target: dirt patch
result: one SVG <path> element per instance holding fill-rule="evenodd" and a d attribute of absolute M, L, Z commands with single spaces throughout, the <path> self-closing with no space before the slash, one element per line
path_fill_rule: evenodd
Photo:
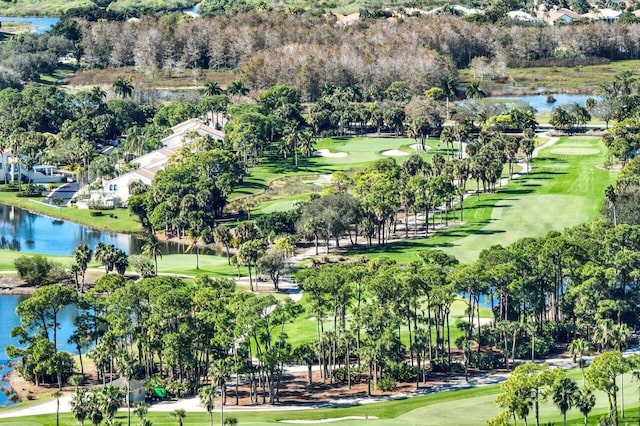
<path fill-rule="evenodd" d="M 613 172 L 617 172 L 621 170 L 622 170 L 623 167 L 622 164 L 617 164 L 606 167 L 605 166 L 601 164 L 597 164 L 596 167 L 597 168 L 601 170 L 604 170 Z"/>
<path fill-rule="evenodd" d="M 378 419 L 378 417 L 372 416 L 345 416 L 347 417 L 335 418 L 329 418 L 318 420 L 281 420 L 280 423 L 299 424 L 317 424 L 337 422 L 341 421 L 350 420 L 370 420 Z"/>

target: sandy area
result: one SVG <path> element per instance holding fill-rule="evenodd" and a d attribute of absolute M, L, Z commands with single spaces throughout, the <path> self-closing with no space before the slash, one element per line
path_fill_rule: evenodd
<path fill-rule="evenodd" d="M 409 154 L 403 151 L 392 149 L 394 150 L 388 150 L 381 152 L 381 155 L 388 156 L 408 156 Z"/>
<path fill-rule="evenodd" d="M 315 156 L 320 156 L 329 158 L 333 158 L 346 157 L 348 154 L 345 152 L 337 152 L 333 153 L 331 152 L 327 149 L 319 149 L 321 150 L 314 151 L 313 154 Z"/>
<path fill-rule="evenodd" d="M 299 424 L 311 424 L 328 423 L 341 421 L 348 420 L 361 420 L 378 419 L 378 417 L 372 416 L 345 416 L 347 417 L 335 418 L 329 418 L 318 420 L 281 420 L 280 423 Z"/>
<path fill-rule="evenodd" d="M 426 152 L 428 149 L 429 151 L 429 146 L 425 145 L 424 149 L 423 149 L 421 144 L 417 143 L 418 144 L 414 144 L 410 145 L 410 148 L 414 149 L 417 152 Z"/>

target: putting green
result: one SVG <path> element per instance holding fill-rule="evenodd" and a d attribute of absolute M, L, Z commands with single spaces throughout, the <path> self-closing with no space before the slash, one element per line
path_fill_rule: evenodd
<path fill-rule="evenodd" d="M 267 213 L 282 212 L 291 210 L 295 209 L 298 203 L 296 200 L 288 200 L 284 201 L 279 201 L 271 204 L 263 209 L 262 210 L 263 213 Z"/>
<path fill-rule="evenodd" d="M 556 148 L 549 151 L 553 154 L 564 155 L 597 155 L 600 153 L 599 149 L 568 146 L 564 147 Z"/>

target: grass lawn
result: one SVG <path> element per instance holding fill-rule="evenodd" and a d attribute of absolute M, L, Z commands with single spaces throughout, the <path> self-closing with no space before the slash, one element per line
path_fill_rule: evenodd
<path fill-rule="evenodd" d="M 291 323 L 285 324 L 284 330 L 288 337 L 288 341 L 294 348 L 317 339 L 317 322 L 314 315 L 307 309 L 310 302 L 307 293 L 303 293 L 303 298 L 299 303 L 305 308 L 305 312 L 297 318 Z M 452 344 L 462 333 L 455 325 L 463 320 L 468 317 L 465 311 L 468 305 L 465 300 L 459 298 L 454 301 L 451 307 L 450 317 L 451 337 Z M 408 329 L 403 325 L 401 328 L 401 339 L 404 345 L 409 345 L 409 338 Z M 324 322 L 324 331 L 333 331 L 333 318 L 327 318 Z M 490 308 L 482 307 L 480 314 L 482 318 L 493 318 Z M 435 330 L 433 330 L 433 337 L 435 342 Z M 348 318 L 347 322 L 351 321 Z"/>
<path fill-rule="evenodd" d="M 65 207 L 59 208 L 30 201 L 32 199 L 36 201 L 42 201 L 45 197 L 22 198 L 18 197 L 12 192 L 0 192 L 0 204 L 12 205 L 33 212 L 85 225 L 97 230 L 102 230 L 120 233 L 137 233 L 142 232 L 142 228 L 136 217 L 128 214 L 130 213 L 125 209 L 120 209 L 104 211 L 102 216 L 91 216 L 91 210 Z"/>
<path fill-rule="evenodd" d="M 410 154 L 417 152 L 410 146 L 416 143 L 415 139 L 387 137 L 349 137 L 320 139 L 315 145 L 316 150 L 328 149 L 330 153 L 347 153 L 345 157 L 327 157 L 315 156 L 308 158 L 299 157 L 298 168 L 293 167 L 293 159 L 283 160 L 279 158 L 265 161 L 249 170 L 250 176 L 245 178 L 243 184 L 236 188 L 229 198 L 231 205 L 241 199 L 263 193 L 268 190 L 275 189 L 278 193 L 269 198 L 280 198 L 311 193 L 318 189 L 308 184 L 314 182 L 320 174 L 330 174 L 336 171 L 356 170 L 365 167 L 373 161 L 386 157 L 381 153 L 388 150 L 398 150 L 408 154 L 404 156 L 392 156 L 400 163 L 406 160 Z M 437 153 L 447 156 L 449 153 L 437 138 L 427 142 L 429 149 L 422 154 L 425 159 L 429 159 Z M 261 203 L 272 200 L 259 200 Z"/>
<path fill-rule="evenodd" d="M 204 274 L 210 274 L 214 276 L 231 277 L 229 278 L 237 277 L 237 271 L 235 266 L 229 266 L 226 257 L 200 254 L 198 258 L 199 269 L 196 269 L 196 256 L 194 252 L 187 254 L 179 254 L 163 255 L 162 258 L 158 258 L 158 267 L 159 273 L 164 273 L 193 276 Z M 248 272 L 246 267 L 240 266 L 240 272 L 242 276 L 248 276 Z"/>
<path fill-rule="evenodd" d="M 516 92 L 520 90 L 538 91 L 542 88 L 556 92 L 578 91 L 589 92 L 602 82 L 612 80 L 616 74 L 626 71 L 635 72 L 640 65 L 640 60 L 614 61 L 608 64 L 567 67 L 546 67 L 510 68 L 506 70 L 507 83 L 497 83 L 486 80 L 481 82 L 481 87 L 486 91 L 511 91 Z M 462 82 L 467 82 L 474 79 L 472 72 L 468 70 L 461 70 L 460 77 Z"/>
<path fill-rule="evenodd" d="M 349 416 L 367 416 L 380 418 L 367 420 L 366 424 L 385 426 L 406 425 L 485 425 L 487 420 L 498 414 L 499 410 L 495 404 L 495 399 L 500 392 L 500 384 L 447 392 L 442 392 L 400 400 L 341 408 L 324 408 L 296 411 L 272 411 L 226 412 L 226 416 L 236 417 L 240 424 L 256 426 L 279 424 L 283 420 L 316 420 Z M 637 384 L 629 375 L 625 375 L 625 384 L 626 418 L 627 424 L 637 424 Z M 0 419 L 0 424 L 51 426 L 56 424 L 55 414 L 9 419 Z M 543 402 L 540 406 L 540 416 L 541 424 L 548 422 L 560 423 L 562 418 L 557 408 L 551 402 Z M 600 392 L 596 392 L 597 402 L 590 416 L 589 424 L 595 425 L 598 419 L 607 409 L 606 396 Z M 188 412 L 183 424 L 204 426 L 209 424 L 208 414 L 204 412 Z M 169 413 L 157 412 L 150 412 L 147 417 L 156 425 L 175 425 L 176 421 Z M 582 415 L 576 410 L 569 410 L 568 415 L 569 425 L 583 425 Z M 69 413 L 62 413 L 60 425 L 77 425 Z M 336 424 L 348 426 L 358 426 L 363 424 L 363 420 L 346 420 Z M 115 418 L 126 424 L 127 416 L 126 411 L 120 411 Z M 580 382 L 578 370 L 571 370 L 567 374 Z M 532 410 L 528 419 L 532 423 L 534 415 Z M 11 409 L 1 409 L 0 413 L 14 410 L 18 407 Z M 214 420 L 218 422 L 218 414 L 214 412 Z M 619 424 L 625 424 L 621 418 Z"/>
<path fill-rule="evenodd" d="M 602 205 L 604 188 L 614 179 L 615 173 L 597 168 L 606 159 L 606 150 L 597 137 L 562 137 L 558 143 L 542 151 L 534 161 L 532 173 L 512 181 L 505 188 L 499 188 L 495 194 L 484 194 L 467 198 L 464 210 L 464 224 L 440 231 L 432 237 L 408 240 L 390 244 L 385 248 L 364 249 L 351 251 L 373 257 L 385 255 L 404 263 L 418 259 L 417 251 L 427 248 L 442 248 L 463 262 L 474 262 L 481 250 L 496 244 L 507 245 L 521 238 L 541 236 L 553 230 L 560 231 L 567 227 L 574 226 L 596 218 Z"/>

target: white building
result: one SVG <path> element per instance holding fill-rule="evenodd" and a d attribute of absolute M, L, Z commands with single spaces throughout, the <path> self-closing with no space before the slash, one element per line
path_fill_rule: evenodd
<path fill-rule="evenodd" d="M 598 20 L 610 23 L 617 21 L 619 19 L 623 12 L 611 9 L 604 8 L 606 9 L 597 9 L 590 12 L 582 15 L 583 18 L 596 21 Z"/>
<path fill-rule="evenodd" d="M 0 182 L 11 181 L 17 181 L 30 182 L 38 184 L 53 183 L 66 181 L 66 175 L 56 172 L 55 167 L 51 165 L 34 165 L 29 171 L 17 157 L 13 156 L 9 151 L 5 151 L 0 158 Z M 20 156 L 21 160 L 25 156 Z"/>
<path fill-rule="evenodd" d="M 190 119 L 171 128 L 172 134 L 161 140 L 161 148 L 143 155 L 133 160 L 138 167 L 137 169 L 107 181 L 103 182 L 101 191 L 91 191 L 91 199 L 103 205 L 111 205 L 118 206 L 126 203 L 130 195 L 129 188 L 132 183 L 141 182 L 150 186 L 157 172 L 165 168 L 170 158 L 180 148 L 191 142 L 191 135 L 209 136 L 219 141 L 224 141 L 224 132 L 209 126 L 197 119 Z"/>

